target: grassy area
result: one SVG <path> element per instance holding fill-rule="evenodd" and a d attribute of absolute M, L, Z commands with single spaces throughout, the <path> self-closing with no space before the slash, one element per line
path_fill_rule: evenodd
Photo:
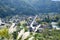
<path fill-rule="evenodd" d="M 54 30 L 54 29 L 49 30 L 49 29 L 46 29 L 42 32 L 40 33 L 29 32 L 30 33 L 24 31 L 24 33 L 26 33 L 26 35 L 25 36 L 23 36 L 24 34 L 21 35 L 21 37 L 18 39 L 17 38 L 19 34 L 18 33 L 17 31 L 11 34 L 8 33 L 8 29 L 7 28 L 4 28 L 4 29 L 0 29 L 0 40 L 4 39 L 4 40 L 15 40 L 16 39 L 16 40 L 22 40 L 22 37 L 26 37 L 26 39 L 25 40 L 33 39 L 32 40 L 60 40 L 60 30 Z M 27 35 L 28 33 L 29 35 Z M 21 34 L 21 32 L 20 33 Z M 27 36 L 26 36 L 27 35 Z"/>

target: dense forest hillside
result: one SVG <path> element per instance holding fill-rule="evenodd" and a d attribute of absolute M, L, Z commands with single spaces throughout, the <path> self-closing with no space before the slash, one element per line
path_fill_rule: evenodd
<path fill-rule="evenodd" d="M 58 1 L 45 0 L 0 0 L 0 17 L 5 17 L 6 16 L 19 14 L 24 15 L 33 15 L 41 13 L 45 13 L 54 12 L 60 13 L 60 2 Z"/>

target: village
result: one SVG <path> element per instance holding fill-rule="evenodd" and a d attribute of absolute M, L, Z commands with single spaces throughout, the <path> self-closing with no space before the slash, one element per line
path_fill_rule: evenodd
<path fill-rule="evenodd" d="M 9 19 L 6 19 L 6 20 L 0 19 L 0 28 L 7 27 L 10 28 L 11 25 L 16 24 L 14 26 L 19 26 L 20 25 L 20 26 L 23 26 L 23 25 L 26 26 L 29 29 L 34 31 L 38 27 L 38 30 L 42 29 L 49 28 L 49 29 L 56 29 L 56 30 L 60 30 L 60 28 L 58 24 L 58 21 L 60 21 L 60 18 L 58 17 L 56 15 L 54 16 L 52 15 L 51 17 L 50 15 L 46 15 L 44 16 L 44 15 L 41 16 L 41 15 L 39 16 L 37 15 L 36 16 L 24 16 L 23 17 L 21 16 L 19 17 L 18 15 L 14 16 L 12 18 Z M 39 25 L 40 25 L 40 26 Z M 39 27 L 38 26 L 39 26 Z M 31 29 L 30 29 L 31 28 Z"/>

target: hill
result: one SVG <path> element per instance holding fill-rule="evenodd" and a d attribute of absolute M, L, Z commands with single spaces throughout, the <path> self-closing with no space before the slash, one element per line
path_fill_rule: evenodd
<path fill-rule="evenodd" d="M 41 13 L 45 13 L 54 12 L 60 13 L 60 2 L 58 1 L 55 2 L 50 0 L 0 0 L 0 17 L 5 17 L 6 16 L 19 14 L 22 15 L 33 15 Z"/>

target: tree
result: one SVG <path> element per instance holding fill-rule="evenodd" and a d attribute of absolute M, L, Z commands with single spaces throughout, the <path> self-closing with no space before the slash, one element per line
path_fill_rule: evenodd
<path fill-rule="evenodd" d="M 1 38 L 5 38 L 9 39 L 9 35 L 8 30 L 7 28 L 2 28 L 4 29 L 0 29 L 0 36 Z"/>
<path fill-rule="evenodd" d="M 60 21 L 58 21 L 58 25 L 60 28 Z"/>
<path fill-rule="evenodd" d="M 42 21 L 41 22 L 40 18 L 36 18 L 36 22 L 40 24 Z"/>

